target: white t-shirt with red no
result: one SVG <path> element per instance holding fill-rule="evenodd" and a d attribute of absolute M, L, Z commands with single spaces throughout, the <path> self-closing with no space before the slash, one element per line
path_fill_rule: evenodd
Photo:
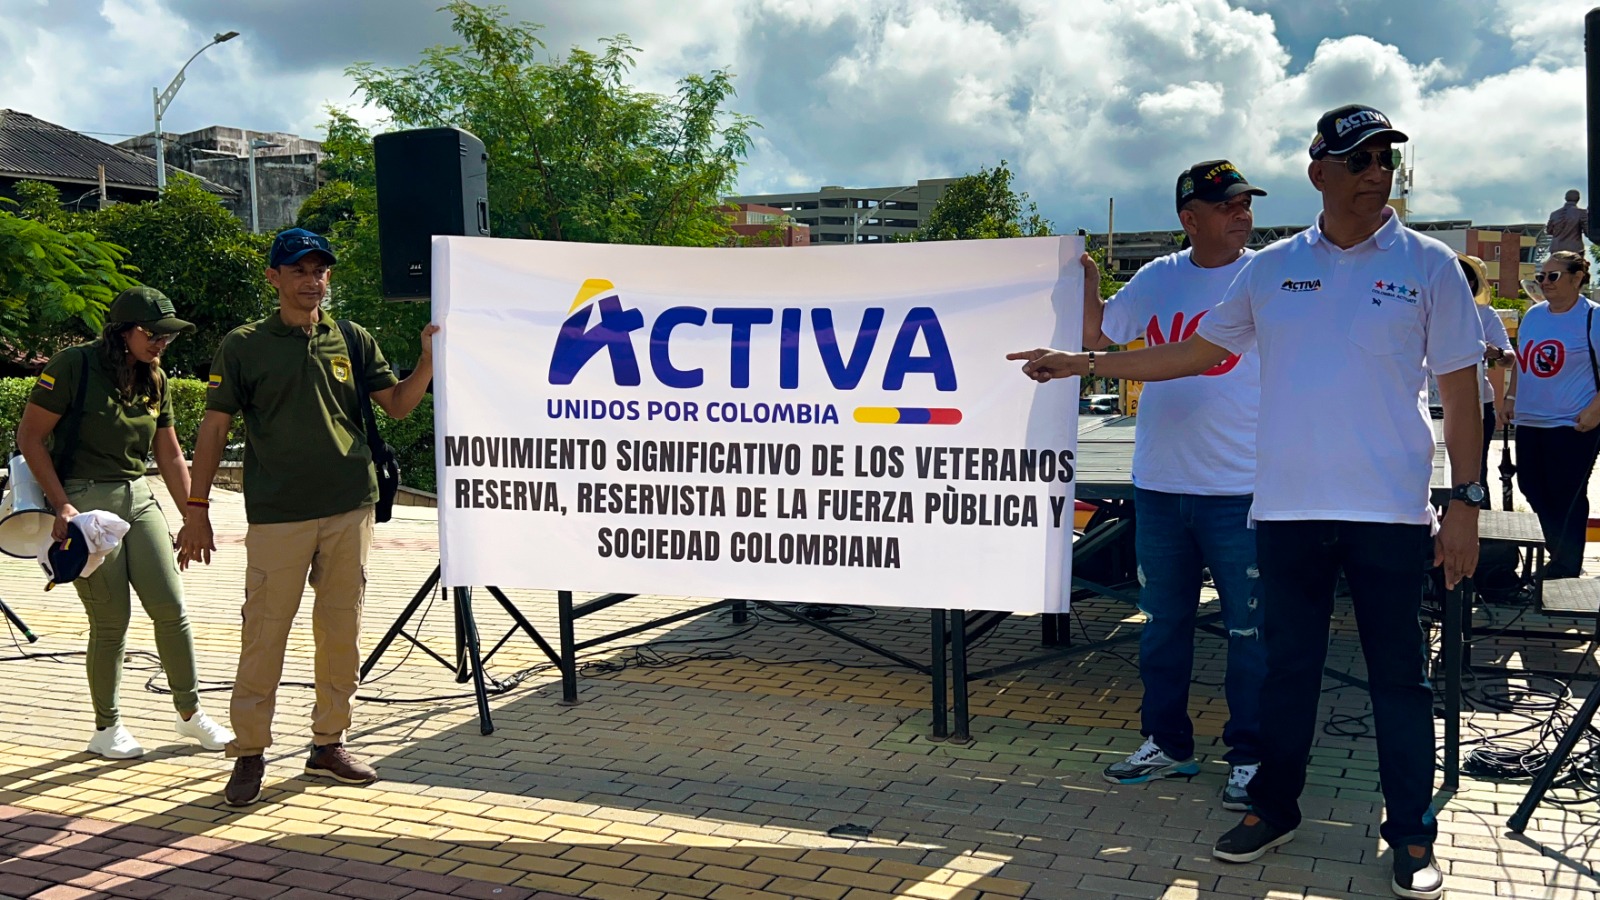
<path fill-rule="evenodd" d="M 1132 470 L 1133 483 L 1140 488 L 1169 493 L 1215 496 L 1246 495 L 1254 491 L 1257 417 L 1260 394 L 1259 356 L 1251 351 L 1230 357 L 1203 375 L 1147 384 L 1140 395 Z M 1219 302 L 1254 250 L 1227 266 L 1204 269 L 1193 262 L 1189 249 L 1148 262 L 1105 306 L 1101 332 L 1118 345 L 1142 338 L 1150 346 L 1182 340 L 1193 334 L 1202 318 Z"/>
<path fill-rule="evenodd" d="M 1600 306 L 1581 297 L 1570 309 L 1559 314 L 1552 311 L 1547 303 L 1539 303 L 1526 312 L 1519 327 L 1519 346 L 1516 361 L 1519 369 L 1514 424 L 1536 427 L 1574 426 L 1581 411 L 1596 395 L 1595 377 L 1589 354 L 1590 341 L 1600 353 Z M 1593 334 L 1584 335 L 1590 309 L 1596 309 Z"/>

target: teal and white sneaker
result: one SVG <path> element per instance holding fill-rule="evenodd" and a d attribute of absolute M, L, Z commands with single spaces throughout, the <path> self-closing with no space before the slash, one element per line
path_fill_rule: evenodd
<path fill-rule="evenodd" d="M 1246 764 L 1231 766 L 1229 779 L 1222 792 L 1222 805 L 1224 809 L 1236 811 L 1247 811 L 1250 807 L 1250 800 L 1248 792 L 1248 785 L 1257 772 L 1258 764 Z"/>
<path fill-rule="evenodd" d="M 1192 758 L 1180 761 L 1173 759 L 1158 747 L 1154 740 L 1147 738 L 1142 746 L 1124 760 L 1112 764 L 1103 771 L 1104 780 L 1116 784 L 1139 784 L 1170 776 L 1191 777 L 1199 773 L 1199 766 Z"/>

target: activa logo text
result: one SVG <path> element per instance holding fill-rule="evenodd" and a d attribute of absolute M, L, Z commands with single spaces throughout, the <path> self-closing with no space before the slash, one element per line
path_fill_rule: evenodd
<path fill-rule="evenodd" d="M 1390 126 L 1389 121 L 1381 114 L 1374 110 L 1361 110 L 1336 120 L 1335 125 L 1337 135 L 1343 136 L 1353 129 L 1371 124 L 1379 124 L 1386 127 Z"/>
<path fill-rule="evenodd" d="M 753 337 L 776 325 L 778 341 L 777 363 L 779 388 L 799 388 L 802 338 L 806 333 L 804 309 L 792 308 L 674 306 L 660 312 L 648 326 L 648 360 L 653 377 L 662 385 L 675 388 L 699 388 L 704 382 L 704 368 L 680 368 L 672 358 L 673 337 L 679 328 L 726 327 L 730 357 L 730 388 L 749 388 Z M 599 279 L 585 281 L 558 336 L 550 364 L 549 381 L 555 385 L 569 385 L 589 361 L 605 350 L 617 386 L 641 385 L 641 373 L 632 335 L 648 325 L 641 310 L 625 308 L 612 283 Z M 935 311 L 925 306 L 910 309 L 898 325 L 885 367 L 882 388 L 887 391 L 901 390 L 908 374 L 930 374 L 938 391 L 956 391 L 957 377 L 948 344 Z M 822 306 L 810 309 L 810 332 L 827 378 L 836 390 L 853 390 L 860 384 L 879 340 L 886 314 L 883 308 L 868 307 L 852 343 L 845 347 L 835 333 L 833 311 Z M 919 335 L 926 348 L 926 355 L 915 354 Z"/>
<path fill-rule="evenodd" d="M 1282 284 L 1280 289 L 1283 291 L 1296 292 L 1319 291 L 1322 286 L 1319 278 L 1314 280 L 1285 280 Z"/>

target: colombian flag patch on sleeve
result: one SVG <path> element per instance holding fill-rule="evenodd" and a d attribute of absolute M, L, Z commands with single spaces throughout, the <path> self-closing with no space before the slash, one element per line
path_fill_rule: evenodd
<path fill-rule="evenodd" d="M 45 390 L 53 391 L 55 386 L 56 380 L 54 376 L 47 374 L 41 374 L 37 382 L 37 386 Z"/>
<path fill-rule="evenodd" d="M 214 373 L 209 376 L 208 384 L 207 385 L 208 389 L 218 389 L 222 384 L 222 375 Z"/>

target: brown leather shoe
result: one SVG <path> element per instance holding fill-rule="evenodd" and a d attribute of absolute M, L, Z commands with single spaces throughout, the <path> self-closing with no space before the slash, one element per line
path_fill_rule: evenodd
<path fill-rule="evenodd" d="M 225 799 L 228 804 L 234 806 L 247 806 L 257 801 L 260 797 L 264 772 L 264 756 L 258 755 L 236 757 L 233 771 L 225 790 Z"/>
<path fill-rule="evenodd" d="M 314 746 L 305 767 L 305 773 L 315 776 L 330 777 L 345 783 L 362 785 L 374 783 L 380 777 L 374 768 L 358 760 L 340 743 L 318 746 Z"/>

